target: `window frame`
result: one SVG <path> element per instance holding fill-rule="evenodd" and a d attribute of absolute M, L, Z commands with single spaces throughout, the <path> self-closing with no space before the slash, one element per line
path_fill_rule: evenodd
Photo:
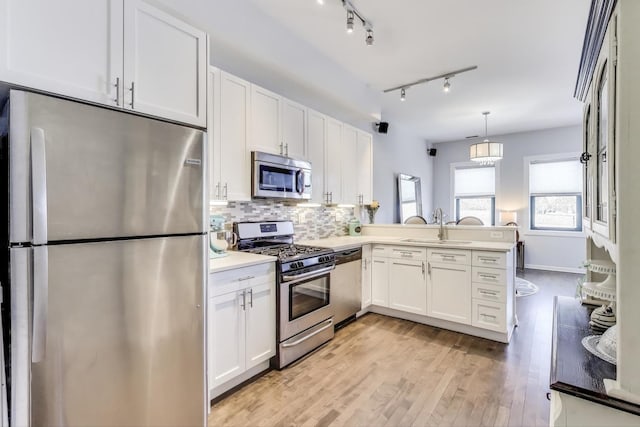
<path fill-rule="evenodd" d="M 530 165 L 537 163 L 550 163 L 566 161 L 578 161 L 581 153 L 577 152 L 560 153 L 547 155 L 527 156 L 523 158 L 523 170 L 524 174 L 523 191 L 523 204 L 527 207 L 523 210 L 529 218 L 523 218 L 522 223 L 526 225 L 527 229 L 525 233 L 529 232 L 533 235 L 538 233 L 542 235 L 553 235 L 569 237 L 579 237 L 583 235 L 584 231 L 584 224 L 582 216 L 583 208 L 582 203 L 578 206 L 580 217 L 578 221 L 580 228 L 573 229 L 544 227 L 532 228 L 533 221 L 532 196 L 565 196 L 569 195 L 574 196 L 578 196 L 581 201 L 584 197 L 584 181 L 580 193 L 530 193 Z"/>
<path fill-rule="evenodd" d="M 454 195 L 454 201 L 455 207 L 454 211 L 455 221 L 459 221 L 461 219 L 460 214 L 460 200 L 463 199 L 487 199 L 487 198 L 491 200 L 491 224 L 484 224 L 486 225 L 495 226 L 496 212 L 496 199 L 495 194 L 491 195 L 490 193 L 486 195 L 463 196 L 455 197 Z"/>
<path fill-rule="evenodd" d="M 533 231 L 547 231 L 570 232 L 583 232 L 582 199 L 582 193 L 536 193 L 534 194 L 529 194 L 529 229 Z M 575 228 L 535 226 L 535 199 L 538 197 L 568 197 L 566 196 L 576 197 L 576 215 L 577 219 Z"/>
<path fill-rule="evenodd" d="M 501 162 L 499 161 L 491 165 L 481 165 L 476 162 L 458 162 L 450 163 L 450 207 L 453 219 L 457 222 L 459 218 L 458 199 L 479 198 L 492 198 L 492 208 L 491 212 L 492 224 L 484 224 L 487 226 L 494 226 L 497 219 L 496 207 L 500 192 L 499 180 L 501 168 L 500 166 Z M 457 196 L 455 190 L 455 177 L 457 169 L 465 169 L 486 168 L 489 167 L 494 167 L 494 193 L 480 194 L 481 193 L 468 196 Z"/>

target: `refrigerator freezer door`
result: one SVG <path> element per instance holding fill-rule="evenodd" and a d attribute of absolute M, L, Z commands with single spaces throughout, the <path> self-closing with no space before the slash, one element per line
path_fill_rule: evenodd
<path fill-rule="evenodd" d="M 174 237 L 56 245 L 48 246 L 48 295 L 46 308 L 34 308 L 33 319 L 37 317 L 36 310 L 43 310 L 46 316 L 45 344 L 40 362 L 31 364 L 31 424 L 35 426 L 53 425 L 76 426 L 205 426 L 206 408 L 204 346 L 204 283 L 206 267 L 204 263 L 205 236 L 179 236 Z"/>
<path fill-rule="evenodd" d="M 112 110 L 27 92 L 12 91 L 10 101 L 10 188 L 11 242 L 71 241 L 102 238 L 199 233 L 206 231 L 204 200 L 204 163 L 206 146 L 203 131 Z M 33 236 L 42 232 L 47 236 Z"/>

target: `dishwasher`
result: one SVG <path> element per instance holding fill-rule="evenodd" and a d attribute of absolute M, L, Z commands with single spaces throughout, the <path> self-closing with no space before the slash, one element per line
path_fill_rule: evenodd
<path fill-rule="evenodd" d="M 354 319 L 357 312 L 361 310 L 361 296 L 362 290 L 361 285 L 362 269 L 361 271 L 362 248 L 354 248 L 339 251 L 335 251 L 335 269 L 331 271 L 330 280 L 330 299 L 334 312 L 334 322 L 337 328 L 345 324 Z"/>

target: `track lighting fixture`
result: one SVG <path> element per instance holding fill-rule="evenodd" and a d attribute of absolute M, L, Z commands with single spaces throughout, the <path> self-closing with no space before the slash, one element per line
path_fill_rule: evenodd
<path fill-rule="evenodd" d="M 424 78 L 416 81 L 391 88 L 385 90 L 382 92 L 386 93 L 398 90 L 401 90 L 401 100 L 404 100 L 405 89 L 409 88 L 415 85 L 426 83 L 433 80 L 444 79 L 444 84 L 443 88 L 444 92 L 449 92 L 451 86 L 450 79 L 454 77 L 459 74 L 474 70 L 478 68 L 476 65 L 441 74 L 436 76 Z"/>
<path fill-rule="evenodd" d="M 402 88 L 401 91 L 401 95 L 400 99 L 401 101 L 405 101 L 406 99 L 406 92 L 404 88 Z"/>
<path fill-rule="evenodd" d="M 367 46 L 371 46 L 374 42 L 373 31 L 373 26 L 354 5 L 351 0 L 342 0 L 342 4 L 347 13 L 347 17 L 346 30 L 349 34 L 353 33 L 355 27 L 355 23 L 356 17 L 366 31 L 366 35 L 365 40 Z"/>
<path fill-rule="evenodd" d="M 354 30 L 354 15 L 352 11 L 348 11 L 347 14 L 347 20 L 346 29 L 349 34 L 353 32 Z"/>

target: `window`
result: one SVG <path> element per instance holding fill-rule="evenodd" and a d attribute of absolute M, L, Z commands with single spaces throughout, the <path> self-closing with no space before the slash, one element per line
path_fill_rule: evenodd
<path fill-rule="evenodd" d="M 532 162 L 529 166 L 530 223 L 530 229 L 535 230 L 576 231 L 582 231 L 582 166 L 577 159 L 540 162 Z"/>
<path fill-rule="evenodd" d="M 486 167 L 461 167 L 455 169 L 454 180 L 455 216 L 456 221 L 467 216 L 473 216 L 482 220 L 485 225 L 495 225 L 495 166 L 488 166 Z"/>

